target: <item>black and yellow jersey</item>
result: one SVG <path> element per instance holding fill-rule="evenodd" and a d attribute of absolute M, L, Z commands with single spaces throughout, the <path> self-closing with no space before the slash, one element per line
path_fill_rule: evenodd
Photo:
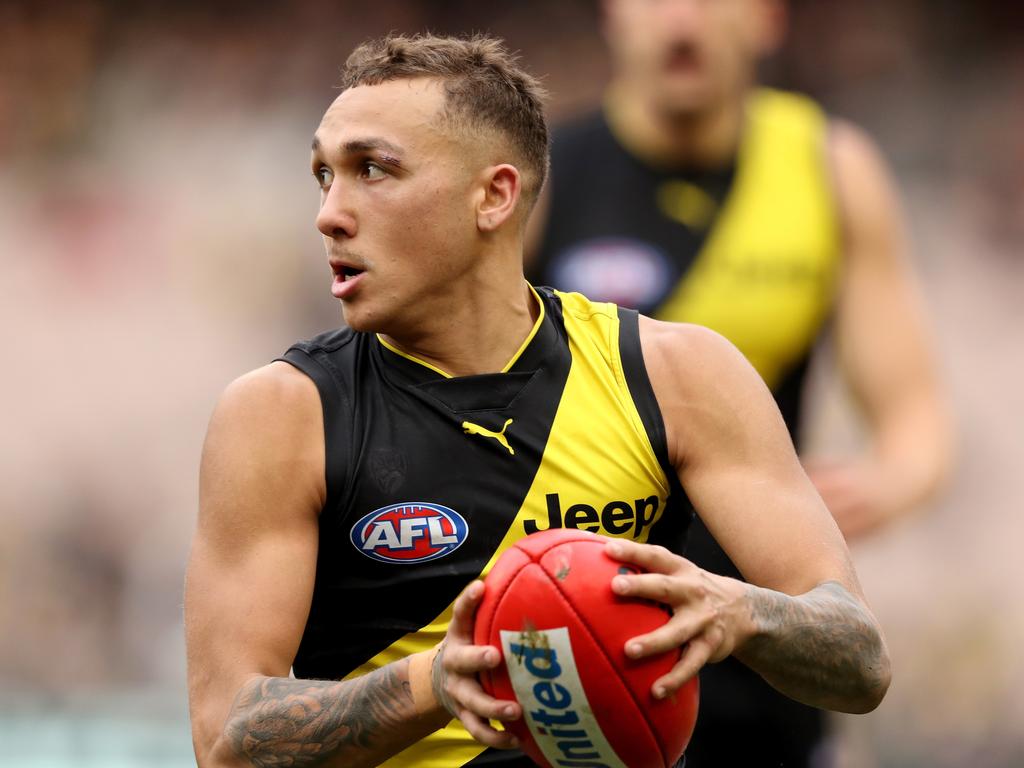
<path fill-rule="evenodd" d="M 501 372 L 455 378 L 393 347 L 379 336 L 342 329 L 293 346 L 282 358 L 310 376 L 319 389 L 325 422 L 327 499 L 320 516 L 319 552 L 311 611 L 293 666 L 298 678 L 337 679 L 361 675 L 414 652 L 429 649 L 444 637 L 454 599 L 470 580 L 485 575 L 501 553 L 524 535 L 552 527 L 571 527 L 679 548 L 690 520 L 676 476 L 668 462 L 663 421 L 648 380 L 640 347 L 636 312 L 543 288 L 533 291 L 541 308 L 532 333 Z M 521 753 L 485 749 L 456 721 L 384 763 L 391 767 L 448 768 L 455 766 L 530 764 Z"/>

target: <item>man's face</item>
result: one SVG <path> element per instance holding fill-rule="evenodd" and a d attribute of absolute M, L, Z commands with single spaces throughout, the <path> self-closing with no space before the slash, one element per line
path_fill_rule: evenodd
<path fill-rule="evenodd" d="M 767 52 L 775 42 L 778 6 L 775 0 L 605 0 L 605 31 L 617 71 L 633 87 L 642 88 L 660 113 L 686 115 L 710 109 L 742 92 L 752 78 L 758 58 Z"/>
<path fill-rule="evenodd" d="M 477 235 L 474 205 L 475 171 L 473 152 L 441 118 L 444 97 L 441 85 L 435 80 L 420 78 L 385 82 L 379 85 L 354 87 L 343 92 L 327 110 L 314 136 L 312 170 L 322 191 L 317 219 L 333 274 L 332 295 L 341 300 L 346 323 L 357 330 L 408 333 L 437 307 L 443 306 L 446 289 L 474 263 Z"/>

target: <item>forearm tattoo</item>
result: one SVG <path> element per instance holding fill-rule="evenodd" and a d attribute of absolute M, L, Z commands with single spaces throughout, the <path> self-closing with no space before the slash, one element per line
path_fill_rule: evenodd
<path fill-rule="evenodd" d="M 406 664 L 389 665 L 364 676 L 343 682 L 304 680 L 277 677 L 256 679 L 243 687 L 236 698 L 226 725 L 226 733 L 232 750 L 255 766 L 318 766 L 337 761 L 341 764 L 358 764 L 383 743 L 388 742 L 415 713 Z"/>
<path fill-rule="evenodd" d="M 845 710 L 850 702 L 876 700 L 883 694 L 888 683 L 888 657 L 876 625 L 864 607 L 838 582 L 825 582 L 803 596 L 793 597 L 768 590 L 749 588 L 753 619 L 760 631 L 744 648 L 739 655 L 774 685 L 791 697 L 815 706 Z"/>

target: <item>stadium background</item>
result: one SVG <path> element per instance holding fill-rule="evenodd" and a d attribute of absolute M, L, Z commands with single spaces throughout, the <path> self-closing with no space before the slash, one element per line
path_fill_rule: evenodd
<path fill-rule="evenodd" d="M 0 8 L 0 336 L 5 355 L 0 402 L 0 758 L 1 766 L 183 766 L 192 764 L 186 715 L 181 608 L 182 573 L 195 512 L 197 461 L 207 418 L 219 392 L 231 378 L 272 358 L 290 343 L 338 321 L 313 217 L 317 198 L 308 170 L 308 138 L 332 95 L 337 68 L 355 42 L 387 31 L 490 32 L 503 36 L 552 90 L 551 115 L 556 120 L 595 104 L 608 70 L 591 2 L 580 0 L 511 3 L 301 0 L 297 2 L 2 2 Z M 912 221 L 916 259 L 935 321 L 960 425 L 958 470 L 945 497 L 918 517 L 854 548 L 862 580 L 892 644 L 896 677 L 889 696 L 875 715 L 840 719 L 837 733 L 844 768 L 992 768 L 1024 765 L 1024 174 L 1024 11 L 1000 0 L 794 0 L 789 46 L 764 69 L 769 82 L 804 90 L 871 131 L 894 164 Z M 846 451 L 861 438 L 841 387 L 819 370 L 810 443 L 814 451 Z"/>

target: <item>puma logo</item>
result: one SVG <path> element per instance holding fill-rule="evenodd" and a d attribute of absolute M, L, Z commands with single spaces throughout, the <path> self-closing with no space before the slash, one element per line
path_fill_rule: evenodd
<path fill-rule="evenodd" d="M 495 439 L 508 450 L 511 455 L 515 454 L 514 450 L 510 445 L 504 433 L 507 428 L 513 421 L 510 417 L 504 424 L 500 432 L 496 432 L 476 424 L 466 421 L 462 422 L 462 426 L 466 434 L 477 434 Z"/>

